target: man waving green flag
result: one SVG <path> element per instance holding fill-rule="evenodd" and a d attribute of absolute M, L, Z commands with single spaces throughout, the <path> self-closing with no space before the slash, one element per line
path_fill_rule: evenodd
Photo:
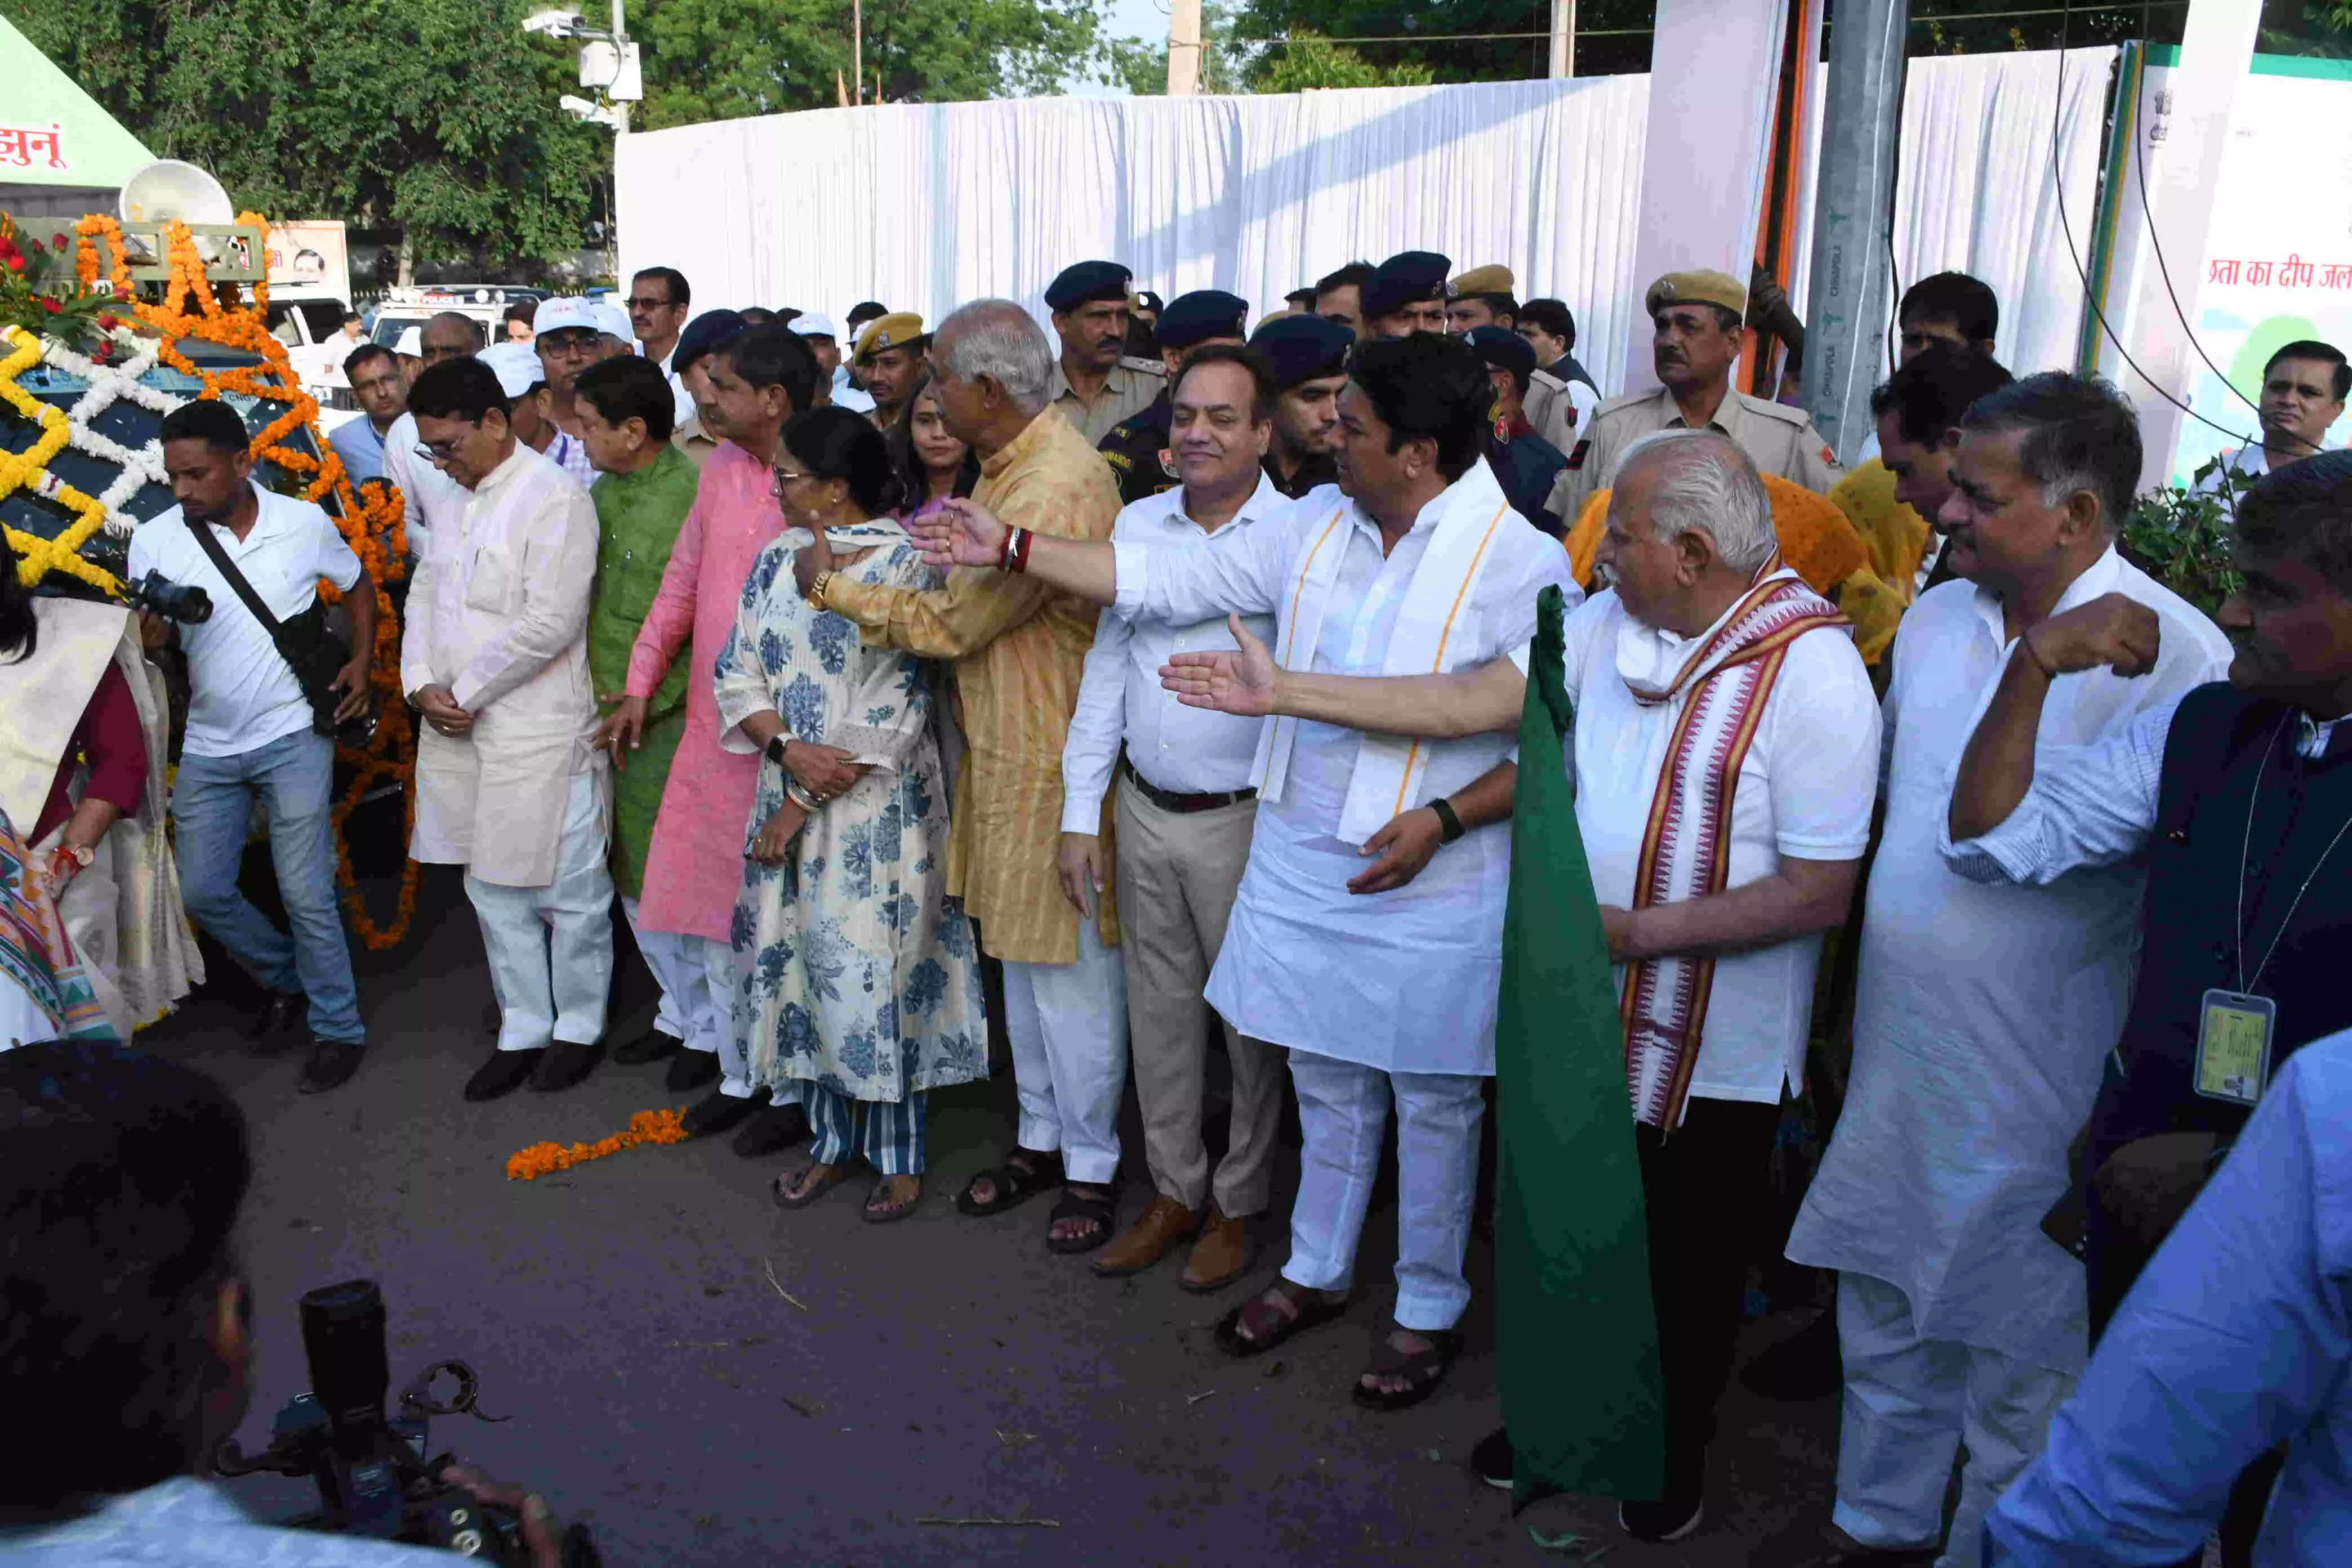
<path fill-rule="evenodd" d="M 1633 1500 L 1658 1498 L 1664 1487 L 1664 1397 L 1649 1270 L 1642 1179 L 1629 1106 L 1622 1022 L 1609 954 L 1576 816 L 1574 782 L 1564 762 L 1575 716 L 1562 682 L 1564 598 L 1557 587 L 1542 593 L 1519 731 L 1519 758 L 1496 1056 L 1499 1170 L 1496 1254 L 1501 1390 L 1518 1504 L 1538 1485 Z"/>

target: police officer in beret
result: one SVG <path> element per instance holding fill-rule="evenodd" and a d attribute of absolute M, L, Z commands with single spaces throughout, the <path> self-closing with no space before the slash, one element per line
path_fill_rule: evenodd
<path fill-rule="evenodd" d="M 1471 328 L 1463 337 L 1487 365 L 1496 394 L 1489 460 L 1515 510 L 1538 529 L 1558 538 L 1564 526 L 1544 510 L 1553 485 L 1567 463 L 1566 455 L 1533 428 L 1524 414 L 1524 403 L 1536 364 L 1533 346 L 1508 328 L 1491 324 Z"/>
<path fill-rule="evenodd" d="M 1048 397 L 1091 444 L 1098 444 L 1117 425 L 1150 405 L 1162 393 L 1166 377 L 1144 363 L 1125 357 L 1131 318 L 1131 273 L 1118 263 L 1097 260 L 1078 263 L 1062 270 L 1045 293 L 1062 350 L 1048 386 Z"/>
<path fill-rule="evenodd" d="M 1355 342 L 1355 333 L 1337 322 L 1312 314 L 1278 317 L 1260 326 L 1249 342 L 1274 365 L 1280 392 L 1271 443 L 1263 465 L 1271 481 L 1284 495 L 1296 499 L 1318 487 L 1336 483 L 1339 429 L 1337 401 L 1346 381 L 1347 358 Z"/>
<path fill-rule="evenodd" d="M 1447 331 L 1460 335 L 1483 325 L 1515 329 L 1517 306 L 1515 274 L 1507 267 L 1493 264 L 1474 268 L 1452 279 L 1445 310 Z"/>
<path fill-rule="evenodd" d="M 1449 297 L 1450 259 L 1438 253 L 1408 250 L 1381 262 L 1360 289 L 1361 312 L 1366 338 L 1399 338 L 1419 331 L 1442 332 L 1445 331 L 1445 303 Z"/>
<path fill-rule="evenodd" d="M 1618 456 L 1642 436 L 1670 427 L 1715 428 L 1737 442 L 1759 469 L 1824 494 L 1844 475 L 1836 457 L 1803 411 L 1738 392 L 1731 386 L 1731 369 L 1741 348 L 1747 291 L 1745 284 L 1719 271 L 1698 270 L 1666 274 L 1648 289 L 1644 305 L 1654 323 L 1654 370 L 1662 384 L 1654 391 L 1629 395 L 1602 404 L 1570 455 L 1546 508 L 1571 530 L 1591 493 L 1607 486 Z"/>
<path fill-rule="evenodd" d="M 1212 289 L 1186 293 L 1167 305 L 1159 316 L 1157 334 L 1166 377 L 1158 397 L 1147 409 L 1116 426 L 1098 446 L 1118 481 L 1123 506 L 1177 486 L 1179 479 L 1171 441 L 1171 392 L 1189 351 L 1212 343 L 1243 344 L 1248 303 L 1231 293 Z"/>

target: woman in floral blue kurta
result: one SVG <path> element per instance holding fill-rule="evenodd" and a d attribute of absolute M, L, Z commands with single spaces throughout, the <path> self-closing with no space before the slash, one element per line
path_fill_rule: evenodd
<path fill-rule="evenodd" d="M 941 580 L 887 511 L 895 484 L 879 433 L 848 410 L 815 409 L 787 425 L 777 452 L 778 489 L 790 529 L 761 552 L 745 585 L 735 628 L 713 670 L 723 745 L 746 751 L 781 740 L 784 764 L 763 763 L 746 837 L 748 860 L 733 921 L 733 947 L 748 972 L 734 1011 L 755 1084 L 802 1083 L 815 1135 L 810 1165 L 777 1182 L 778 1202 L 796 1208 L 840 1182 L 861 1156 L 882 1174 L 865 1209 L 868 1219 L 902 1218 L 920 1196 L 925 1091 L 987 1075 L 987 1046 L 976 942 L 959 901 L 944 896 L 949 803 L 931 712 L 938 670 L 914 655 L 866 647 L 845 618 L 811 608 L 795 576 L 795 557 L 807 550 L 863 582 L 929 590 Z"/>

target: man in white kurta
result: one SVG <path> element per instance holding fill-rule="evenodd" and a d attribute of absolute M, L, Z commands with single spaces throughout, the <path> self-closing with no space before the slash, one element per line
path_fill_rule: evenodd
<path fill-rule="evenodd" d="M 2047 1422 L 2084 1365 L 2087 1336 L 2083 1265 L 2042 1232 L 2040 1219 L 2068 1188 L 2067 1146 L 2087 1116 L 2128 1000 L 2145 872 L 2134 864 L 2074 871 L 2043 889 L 1972 883 L 1949 870 L 1938 851 L 1960 754 L 2010 658 L 2032 656 L 2019 637 L 2048 616 L 2116 593 L 2155 610 L 2162 633 L 2155 669 L 2131 679 L 2103 668 L 2053 684 L 2037 733 L 2042 754 L 2097 742 L 2193 687 L 2225 676 L 2231 649 L 2212 622 L 2116 554 L 2106 527 L 2135 485 L 2140 457 L 2132 415 L 2111 393 L 2065 376 L 2037 376 L 1979 399 L 1968 417 L 1951 472 L 1958 488 L 1940 521 L 1960 576 L 1920 597 L 1898 633 L 1886 699 L 1885 822 L 1866 898 L 1851 1081 L 1844 1110 L 1787 1247 L 1792 1260 L 1839 1270 L 1838 1319 L 1845 1383 L 1835 1525 L 1860 1546 L 1930 1551 L 1943 1536 L 1943 1508 L 1957 1448 L 1966 1443 L 1968 1464 L 1942 1563 L 1974 1565 L 1983 1513 L 2039 1448 Z M 2110 453 L 2105 492 L 2080 489 L 2050 504 L 2043 474 L 2021 461 L 2022 443 L 2038 438 Z"/>
<path fill-rule="evenodd" d="M 604 759 L 587 744 L 597 717 L 587 670 L 584 634 L 595 563 L 597 523 L 588 493 L 554 464 L 515 439 L 496 372 L 469 358 L 429 368 L 412 389 L 411 406 L 436 464 L 470 492 L 460 518 L 436 531 L 411 588 L 402 654 L 403 687 L 421 713 L 413 857 L 423 863 L 460 863 L 481 925 L 501 1016 L 497 1051 L 467 1086 L 467 1099 L 494 1099 L 531 1078 L 539 1089 L 566 1088 L 586 1077 L 600 1055 L 612 957 Z"/>
<path fill-rule="evenodd" d="M 1391 1102 L 1399 1123 L 1397 1328 L 1357 1388 L 1359 1397 L 1389 1408 L 1426 1394 L 1459 1347 L 1452 1330 L 1470 1299 L 1461 1263 L 1469 1228 L 1485 1079 L 1492 1074 L 1508 852 L 1508 781 L 1491 786 L 1512 745 L 1503 734 L 1422 742 L 1285 719 L 1265 726 L 1252 777 L 1260 793 L 1251 852 L 1205 996 L 1237 1033 L 1288 1050 L 1306 1143 L 1283 1282 L 1229 1318 L 1219 1332 L 1228 1348 L 1247 1354 L 1333 1315 L 1348 1290 Z M 1360 348 L 1341 399 L 1341 485 L 1322 487 L 1228 542 L 1089 544 L 1040 537 L 1015 541 L 1019 566 L 1139 621 L 1195 624 L 1224 613 L 1275 616 L 1275 656 L 1287 666 L 1345 675 L 1429 674 L 1496 659 L 1531 637 L 1538 592 L 1552 584 L 1577 597 L 1562 551 L 1517 515 L 1476 448 L 1492 390 L 1475 352 L 1433 333 Z M 960 510 L 954 548 L 978 564 L 1007 537 L 992 518 Z"/>

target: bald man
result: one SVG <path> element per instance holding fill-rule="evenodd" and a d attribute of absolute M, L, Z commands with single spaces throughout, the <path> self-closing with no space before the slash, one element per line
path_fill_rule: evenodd
<path fill-rule="evenodd" d="M 407 550 L 412 558 L 421 559 L 434 527 L 460 521 L 470 493 L 416 451 L 419 440 L 415 416 L 404 412 L 384 435 L 383 477 L 400 490 L 405 502 L 404 527 Z M 421 332 L 421 357 L 425 369 L 448 360 L 476 356 L 486 344 L 482 323 L 457 312 L 443 311 L 430 317 Z"/>

